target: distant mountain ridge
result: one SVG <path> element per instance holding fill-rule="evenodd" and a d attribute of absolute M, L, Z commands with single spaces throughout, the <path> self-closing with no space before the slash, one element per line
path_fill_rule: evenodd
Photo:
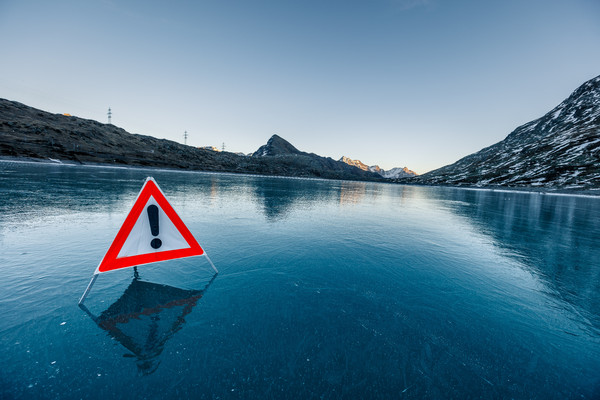
<path fill-rule="evenodd" d="M 542 117 L 518 127 L 502 141 L 463 158 L 452 164 L 424 174 L 412 181 L 421 183 L 484 186 L 545 187 L 550 188 L 581 189 L 600 188 L 600 75 L 584 83 L 566 99 Z"/>
<path fill-rule="evenodd" d="M 371 167 L 363 163 L 359 160 L 354 160 L 349 158 L 345 156 L 342 156 L 338 161 L 346 163 L 346 164 L 354 166 L 361 169 L 365 171 L 377 172 L 381 169 L 377 166 Z"/>
<path fill-rule="evenodd" d="M 66 115 L 49 113 L 12 101 L 0 98 L 0 156 L 64 160 L 80 163 L 100 163 L 270 175 L 375 181 L 389 180 L 402 183 L 439 184 L 474 186 L 532 187 L 570 189 L 600 189 L 600 75 L 581 85 L 564 101 L 540 118 L 518 127 L 503 140 L 446 166 L 419 176 L 405 167 L 385 171 L 377 166 L 368 166 L 358 160 L 342 157 L 339 161 L 300 151 L 280 136 L 274 135 L 250 157 L 187 146 L 173 141 L 130 133 L 113 125 Z"/>
<path fill-rule="evenodd" d="M 188 146 L 169 140 L 129 133 L 123 129 L 116 126 L 78 117 L 50 113 L 12 101 L 0 98 L 0 156 L 9 157 L 26 157 L 31 159 L 46 160 L 50 159 L 64 162 L 116 164 L 123 165 L 186 169 L 204 171 L 229 172 L 268 175 L 374 181 L 383 180 L 379 175 L 358 169 L 318 155 L 305 153 L 298 150 L 288 142 L 276 135 L 256 152 L 263 156 L 249 157 L 228 152 Z"/>
<path fill-rule="evenodd" d="M 397 179 L 404 178 L 417 177 L 418 175 L 417 173 L 405 167 L 399 168 L 401 167 L 395 167 L 397 168 L 393 168 L 390 170 L 380 170 L 382 171 L 381 175 L 385 178 L 392 179 Z"/>
<path fill-rule="evenodd" d="M 336 161 L 328 157 L 323 157 L 312 153 L 308 153 L 300 151 L 284 139 L 277 135 L 273 135 L 266 144 L 260 147 L 257 151 L 252 154 L 251 158 L 268 159 L 275 159 L 279 164 L 290 165 L 317 173 L 316 171 L 326 171 L 333 172 L 341 176 L 351 176 L 356 179 L 375 180 L 382 180 L 381 176 L 367 170 L 363 170 L 339 161 Z"/>
<path fill-rule="evenodd" d="M 382 169 L 377 165 L 372 166 L 368 166 L 359 160 L 354 160 L 349 158 L 345 156 L 342 156 L 339 161 L 356 167 L 365 171 L 370 171 L 376 173 L 385 178 L 389 179 L 393 179 L 415 177 L 418 175 L 413 171 L 410 170 L 406 167 L 401 168 L 397 167 L 387 171 Z"/>

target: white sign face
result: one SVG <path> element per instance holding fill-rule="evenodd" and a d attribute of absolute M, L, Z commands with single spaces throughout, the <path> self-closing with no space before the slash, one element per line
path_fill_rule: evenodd
<path fill-rule="evenodd" d="M 106 254 L 96 270 L 95 274 L 138 265 L 151 263 L 186 257 L 205 255 L 203 250 L 186 226 L 169 203 L 156 183 L 152 178 L 148 178 L 129 213 Z"/>
<path fill-rule="evenodd" d="M 143 211 L 139 216 L 121 249 L 117 256 L 119 258 L 157 252 L 190 248 L 190 246 L 154 198 L 151 196 L 145 206 Z M 157 212 L 154 217 L 148 210 L 151 205 L 156 207 Z M 154 224 L 154 232 L 152 231 L 151 222 Z"/>

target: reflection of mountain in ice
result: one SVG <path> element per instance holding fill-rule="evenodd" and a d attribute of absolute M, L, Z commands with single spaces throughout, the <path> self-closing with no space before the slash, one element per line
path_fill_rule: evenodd
<path fill-rule="evenodd" d="M 600 198 L 577 196 L 545 195 L 510 191 L 470 190 L 444 189 L 446 207 L 454 214 L 464 217 L 479 231 L 491 239 L 496 246 L 506 250 L 512 257 L 516 257 L 522 265 L 551 288 L 553 296 L 583 310 L 592 328 L 600 331 L 600 281 L 598 274 L 597 250 L 600 246 L 600 228 L 597 223 L 600 218 Z"/>

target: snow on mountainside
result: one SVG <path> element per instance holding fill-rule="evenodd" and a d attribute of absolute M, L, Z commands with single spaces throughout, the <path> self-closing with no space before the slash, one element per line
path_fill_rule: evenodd
<path fill-rule="evenodd" d="M 410 170 L 406 167 L 400 168 L 401 167 L 397 167 L 395 168 L 391 168 L 393 169 L 387 171 L 381 170 L 380 174 L 384 177 L 390 179 L 396 179 L 410 177 L 415 177 L 418 175 L 414 171 Z"/>
<path fill-rule="evenodd" d="M 372 172 L 374 172 L 380 174 L 383 170 L 377 165 L 373 166 L 369 166 L 368 169 Z"/>
<path fill-rule="evenodd" d="M 338 161 L 346 163 L 346 164 L 354 166 L 361 169 L 365 171 L 378 172 L 378 171 L 370 169 L 372 168 L 363 163 L 359 160 L 354 160 L 344 156 L 342 156 Z M 374 167 L 378 168 L 380 167 L 376 166 Z"/>
<path fill-rule="evenodd" d="M 417 174 L 406 167 L 402 168 L 397 167 L 392 169 L 388 171 L 381 169 L 378 165 L 372 166 L 368 166 L 359 160 L 354 160 L 344 156 L 342 156 L 339 161 L 356 167 L 361 169 L 365 171 L 370 171 L 378 174 L 385 178 L 392 179 L 404 178 L 417 176 Z"/>
<path fill-rule="evenodd" d="M 559 105 L 542 117 L 517 128 L 502 141 L 463 158 L 455 163 L 427 173 L 418 178 L 419 182 L 434 184 L 447 184 L 485 186 L 489 185 L 544 187 L 572 189 L 583 189 L 600 188 L 600 75 L 583 84 Z"/>

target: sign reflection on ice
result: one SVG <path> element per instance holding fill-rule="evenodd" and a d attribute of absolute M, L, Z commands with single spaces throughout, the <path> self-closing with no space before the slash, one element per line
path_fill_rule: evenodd
<path fill-rule="evenodd" d="M 166 285 L 147 282 L 140 280 L 136 274 L 133 280 L 119 299 L 98 316 L 93 315 L 83 303 L 79 305 L 92 319 L 97 325 L 118 341 L 133 354 L 126 354 L 125 357 L 136 357 L 139 375 L 148 375 L 156 371 L 160 363 L 159 357 L 163 350 L 165 344 L 176 332 L 180 330 L 185 322 L 185 318 L 193 309 L 217 276 L 216 273 L 202 290 L 187 290 Z"/>

